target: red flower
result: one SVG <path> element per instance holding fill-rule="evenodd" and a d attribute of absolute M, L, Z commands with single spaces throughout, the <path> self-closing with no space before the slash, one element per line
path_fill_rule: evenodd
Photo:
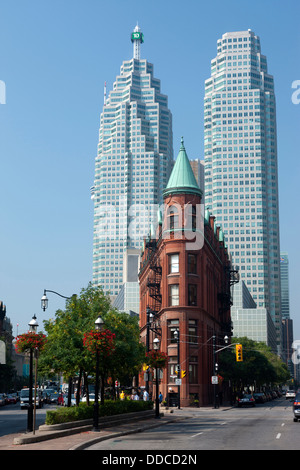
<path fill-rule="evenodd" d="M 168 360 L 168 355 L 165 353 L 160 351 L 154 350 L 147 352 L 146 355 L 146 361 L 149 366 L 153 368 L 164 368 L 167 366 Z"/>
<path fill-rule="evenodd" d="M 45 345 L 47 340 L 45 335 L 41 333 L 36 334 L 38 333 L 29 332 L 29 333 L 22 334 L 17 336 L 16 341 L 16 348 L 17 352 L 22 353 L 30 350 L 37 349 L 42 350 Z"/>
<path fill-rule="evenodd" d="M 115 347 L 115 334 L 108 330 L 92 330 L 92 331 L 85 333 L 83 341 L 84 346 L 92 353 L 96 354 L 97 351 L 101 356 L 107 357 L 113 354 Z"/>

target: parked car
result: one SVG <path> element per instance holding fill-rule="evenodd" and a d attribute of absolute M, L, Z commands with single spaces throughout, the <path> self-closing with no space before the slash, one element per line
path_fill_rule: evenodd
<path fill-rule="evenodd" d="M 253 396 L 255 400 L 256 403 L 265 403 L 267 400 L 266 395 L 262 392 L 257 392 L 253 394 Z"/>
<path fill-rule="evenodd" d="M 300 417 L 300 393 L 297 393 L 294 399 L 293 403 L 293 407 L 294 421 L 297 422 Z"/>
<path fill-rule="evenodd" d="M 239 398 L 238 401 L 238 407 L 245 406 L 249 406 L 249 405 L 254 407 L 255 405 L 255 401 L 254 397 L 250 394 L 246 394 Z"/>
<path fill-rule="evenodd" d="M 295 398 L 296 394 L 294 390 L 288 390 L 286 393 L 286 399 L 290 399 L 290 400 Z"/>
<path fill-rule="evenodd" d="M 17 399 L 16 396 L 12 395 L 8 395 L 6 398 L 6 403 L 9 404 L 15 404 L 17 403 Z"/>

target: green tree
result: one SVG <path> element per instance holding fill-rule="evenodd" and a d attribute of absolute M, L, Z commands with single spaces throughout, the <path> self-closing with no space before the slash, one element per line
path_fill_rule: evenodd
<path fill-rule="evenodd" d="M 117 378 L 122 381 L 126 376 L 133 376 L 142 364 L 144 355 L 144 348 L 139 339 L 139 331 L 138 320 L 125 313 L 121 313 L 112 308 L 109 297 L 105 295 L 100 287 L 93 287 L 90 282 L 88 287 L 82 290 L 79 296 L 74 296 L 66 302 L 66 310 L 57 310 L 54 320 L 45 321 L 44 324 L 48 340 L 45 348 L 41 355 L 39 363 L 39 371 L 45 374 L 62 373 L 67 379 L 79 374 L 79 384 L 83 375 L 87 381 L 87 376 L 95 374 L 95 357 L 84 346 L 83 342 L 84 334 L 95 328 L 95 321 L 100 314 L 105 323 L 105 328 L 109 330 L 116 335 L 115 348 L 114 354 L 100 364 L 100 373 L 102 380 L 102 386 L 104 386 L 104 380 L 108 377 Z"/>
<path fill-rule="evenodd" d="M 256 342 L 246 337 L 236 338 L 232 337 L 232 344 L 239 343 L 243 346 L 243 362 L 236 362 L 235 355 L 235 350 L 234 346 L 221 352 L 218 359 L 220 368 L 220 374 L 228 381 L 230 380 L 235 390 L 241 390 L 250 385 L 256 384 L 256 388 L 268 384 L 276 385 L 285 382 L 289 374 L 285 365 L 278 356 L 274 354 L 270 348 L 264 342 Z"/>

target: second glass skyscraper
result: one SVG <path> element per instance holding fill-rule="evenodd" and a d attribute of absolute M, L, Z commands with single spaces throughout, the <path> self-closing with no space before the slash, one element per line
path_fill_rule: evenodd
<path fill-rule="evenodd" d="M 217 43 L 217 57 L 211 61 L 211 77 L 205 81 L 204 125 L 205 129 L 205 203 L 223 229 L 234 264 L 239 266 L 240 273 L 258 307 L 264 307 L 269 310 L 277 331 L 277 341 L 279 346 L 281 334 L 280 289 L 278 191 L 276 127 L 276 110 L 273 77 L 268 73 L 266 57 L 261 54 L 260 39 L 251 31 L 245 31 L 225 33 Z"/>

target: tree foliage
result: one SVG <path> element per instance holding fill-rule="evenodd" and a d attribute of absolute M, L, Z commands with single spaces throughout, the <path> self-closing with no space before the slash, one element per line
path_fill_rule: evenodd
<path fill-rule="evenodd" d="M 85 334 L 95 329 L 95 321 L 100 315 L 104 321 L 105 328 L 115 334 L 115 348 L 113 353 L 99 364 L 100 373 L 101 377 L 111 377 L 122 381 L 128 376 L 133 376 L 140 368 L 145 356 L 144 346 L 140 343 L 138 319 L 127 314 L 119 312 L 112 307 L 109 297 L 105 295 L 100 287 L 93 287 L 90 282 L 88 287 L 82 290 L 79 296 L 74 296 L 66 302 L 66 310 L 58 310 L 55 315 L 55 319 L 45 321 L 44 326 L 47 333 L 47 342 L 39 361 L 39 371 L 45 374 L 62 373 L 66 379 L 82 373 L 86 376 L 95 374 L 95 356 L 84 345 Z"/>
<path fill-rule="evenodd" d="M 246 337 L 239 338 L 236 337 L 231 340 L 232 344 L 238 343 L 242 344 L 243 350 L 243 362 L 236 362 L 235 355 L 235 348 L 231 347 L 221 352 L 218 358 L 220 374 L 228 381 L 230 380 L 233 387 L 237 390 L 241 390 L 245 387 L 255 384 L 257 388 L 267 385 L 278 385 L 287 381 L 290 375 L 286 366 L 277 355 L 272 352 L 271 348 L 262 342 L 256 342 Z"/>

